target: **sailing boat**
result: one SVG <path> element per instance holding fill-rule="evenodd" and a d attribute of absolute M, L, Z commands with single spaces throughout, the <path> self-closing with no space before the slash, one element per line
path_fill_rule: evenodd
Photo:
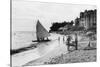
<path fill-rule="evenodd" d="M 42 25 L 38 19 L 36 27 L 36 34 L 37 40 L 35 41 L 32 42 L 40 42 L 51 41 L 47 38 L 51 35 L 50 34 Z"/>

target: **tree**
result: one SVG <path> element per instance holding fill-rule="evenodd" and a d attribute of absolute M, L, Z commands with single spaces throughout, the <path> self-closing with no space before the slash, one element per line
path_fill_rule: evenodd
<path fill-rule="evenodd" d="M 50 31 L 58 31 L 60 27 L 63 27 L 68 23 L 65 21 L 61 23 L 56 22 L 52 23 L 52 26 L 50 27 Z"/>
<path fill-rule="evenodd" d="M 73 26 L 74 23 L 73 20 L 69 23 Z"/>
<path fill-rule="evenodd" d="M 79 19 L 78 16 L 75 20 L 75 26 L 79 26 Z"/>

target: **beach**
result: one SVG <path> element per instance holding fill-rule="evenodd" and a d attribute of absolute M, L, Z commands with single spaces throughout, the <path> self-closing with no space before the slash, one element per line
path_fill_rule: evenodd
<path fill-rule="evenodd" d="M 49 56 L 46 57 L 49 57 L 51 55 L 52 56 L 58 55 L 62 53 L 67 52 L 67 48 L 65 44 L 61 41 L 59 43 L 58 39 L 55 38 L 59 36 L 57 35 L 52 34 L 52 37 L 49 37 L 52 39 L 53 37 L 53 40 L 49 42 L 44 43 L 40 43 L 38 44 L 39 46 L 37 48 L 31 49 L 27 51 L 22 52 L 12 55 L 12 66 L 21 66 L 33 60 L 36 60 L 43 57 L 44 56 L 48 55 L 49 53 Z M 50 53 L 55 52 L 52 54 Z M 62 37 L 61 34 L 60 37 Z M 54 36 L 55 36 L 55 37 L 54 38 Z M 57 55 L 57 53 L 58 53 L 58 54 Z"/>
<path fill-rule="evenodd" d="M 53 32 L 49 38 L 49 39 L 53 39 L 49 42 L 45 42 L 39 43 L 38 44 L 37 48 L 32 48 L 30 49 L 29 47 L 29 50 L 14 54 L 13 56 L 12 54 L 12 65 L 13 67 L 16 66 L 27 66 L 36 65 L 51 64 L 56 64 L 60 63 L 59 64 L 65 63 L 69 63 L 84 62 L 89 62 L 96 61 L 96 49 L 92 50 L 84 50 L 85 46 L 86 48 L 89 42 L 86 40 L 81 40 L 81 37 L 79 40 L 78 45 L 79 43 L 78 48 L 80 50 L 74 50 L 74 49 L 72 46 L 71 49 L 73 51 L 68 51 L 66 44 L 66 41 L 65 41 L 63 41 L 63 37 L 65 37 L 65 40 L 66 40 L 66 37 L 63 35 L 58 34 L 54 33 Z M 94 42 L 92 43 L 96 43 L 96 41 L 91 41 L 91 43 Z M 31 41 L 31 39 L 29 43 L 33 43 Z M 29 46 L 30 46 L 30 44 L 26 45 Z M 58 39 L 60 36 L 60 40 Z"/>

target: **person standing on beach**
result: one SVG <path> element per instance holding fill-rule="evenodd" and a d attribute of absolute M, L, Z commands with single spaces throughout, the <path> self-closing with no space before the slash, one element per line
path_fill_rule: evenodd
<path fill-rule="evenodd" d="M 60 35 L 58 38 L 59 43 L 60 45 Z"/>
<path fill-rule="evenodd" d="M 58 41 L 60 41 L 60 35 L 58 38 Z"/>
<path fill-rule="evenodd" d="M 67 48 L 69 52 L 70 43 L 71 39 L 71 36 L 68 36 L 66 45 L 67 45 L 68 48 Z"/>
<path fill-rule="evenodd" d="M 63 35 L 63 44 L 65 41 L 65 39 Z"/>

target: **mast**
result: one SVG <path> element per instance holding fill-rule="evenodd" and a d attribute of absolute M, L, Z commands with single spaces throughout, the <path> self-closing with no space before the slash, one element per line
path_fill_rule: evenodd
<path fill-rule="evenodd" d="M 39 20 L 37 21 L 36 30 L 37 40 L 39 41 L 43 40 L 49 36 L 50 36 L 49 32 L 43 27 Z"/>

